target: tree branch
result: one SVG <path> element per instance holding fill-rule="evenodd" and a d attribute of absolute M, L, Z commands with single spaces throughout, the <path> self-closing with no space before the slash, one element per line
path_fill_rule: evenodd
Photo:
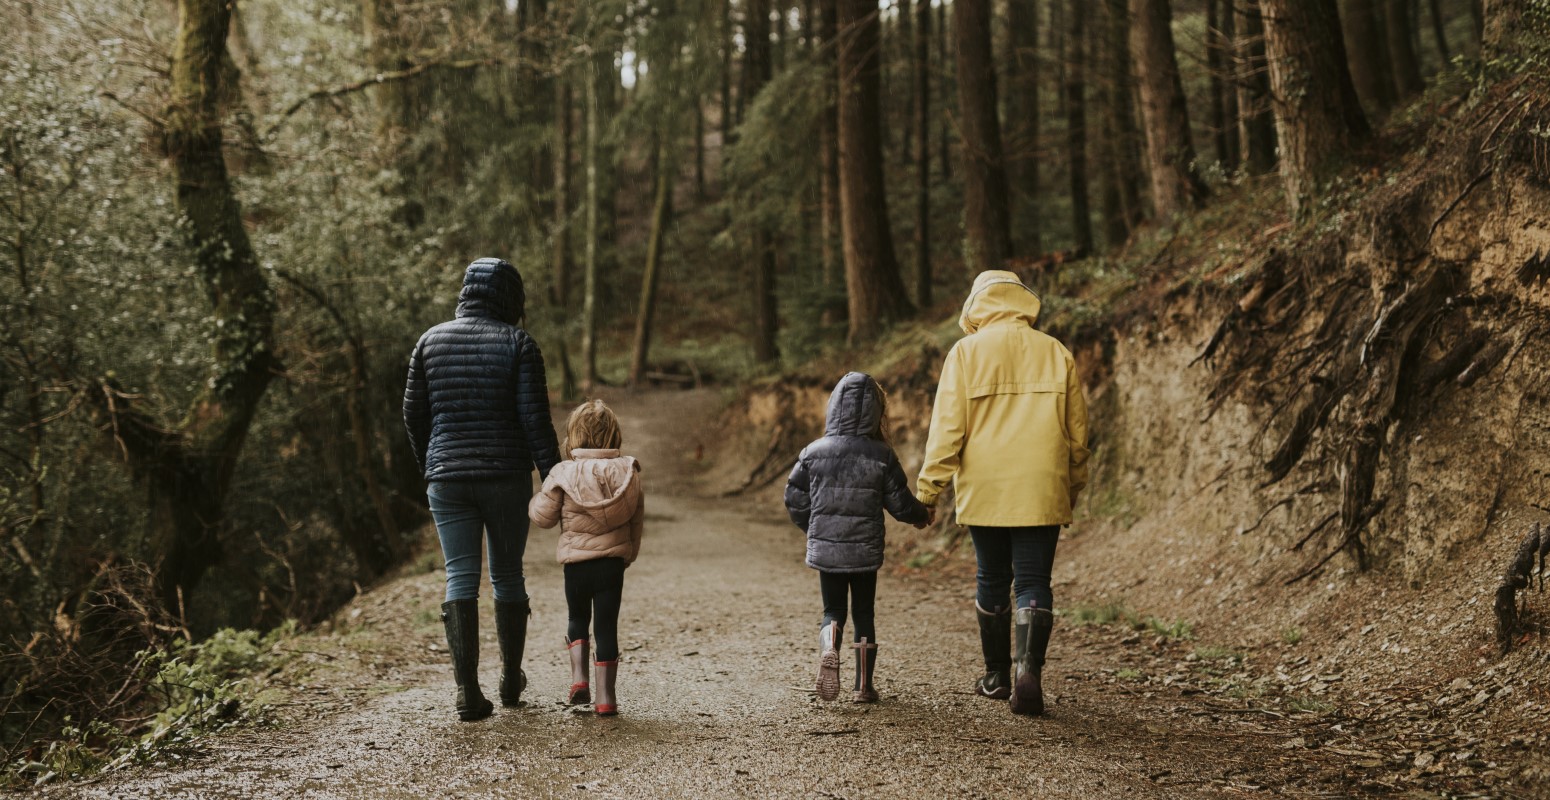
<path fill-rule="evenodd" d="M 334 98 L 362 91 L 371 87 L 410 79 L 431 71 L 468 71 L 488 67 L 512 66 L 519 62 L 511 59 L 492 57 L 492 58 L 423 62 L 401 70 L 377 73 L 371 77 L 356 81 L 331 87 L 319 87 L 295 101 L 281 113 L 280 118 L 265 131 L 263 138 L 267 140 L 292 116 L 309 103 L 316 100 Z"/>

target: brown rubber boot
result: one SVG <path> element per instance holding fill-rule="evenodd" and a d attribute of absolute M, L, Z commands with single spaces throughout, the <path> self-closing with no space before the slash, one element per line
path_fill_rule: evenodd
<path fill-rule="evenodd" d="M 860 703 L 876 703 L 880 699 L 873 683 L 877 645 L 867 641 L 865 636 L 859 641 L 853 645 L 856 651 L 856 672 L 853 702 Z"/>
<path fill-rule="evenodd" d="M 1042 669 L 1052 629 L 1053 615 L 1049 610 L 1029 607 L 1017 609 L 1015 619 L 1014 659 L 1012 665 L 1012 686 L 1009 702 L 1013 714 L 1036 716 L 1044 714 L 1041 678 Z"/>
<path fill-rule="evenodd" d="M 597 681 L 597 690 L 594 705 L 594 712 L 600 716 L 612 716 L 618 713 L 617 702 L 615 691 L 615 682 L 617 674 L 618 659 L 610 661 L 601 661 L 595 662 Z"/>
<path fill-rule="evenodd" d="M 585 705 L 591 702 L 589 671 L 590 657 L 588 639 L 582 638 L 567 644 L 572 680 L 567 701 L 567 705 Z"/>
<path fill-rule="evenodd" d="M 479 656 L 478 617 L 477 601 L 471 599 L 445 602 L 442 606 L 442 615 L 450 653 L 452 657 L 456 687 L 455 706 L 460 721 L 476 721 L 489 717 L 493 712 L 493 703 L 483 695 L 479 685 L 477 672 Z"/>
<path fill-rule="evenodd" d="M 820 637 L 820 666 L 816 683 L 816 690 L 819 698 L 826 701 L 831 701 L 837 698 L 839 690 L 839 654 L 837 648 L 842 636 L 842 624 L 832 619 L 821 628 Z"/>

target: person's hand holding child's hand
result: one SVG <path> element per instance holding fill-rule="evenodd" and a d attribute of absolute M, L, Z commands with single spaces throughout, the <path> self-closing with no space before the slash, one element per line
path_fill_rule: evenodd
<path fill-rule="evenodd" d="M 937 517 L 937 512 L 934 504 L 927 507 L 928 515 L 926 521 L 922 523 L 914 524 L 915 529 L 923 529 L 935 524 Z"/>

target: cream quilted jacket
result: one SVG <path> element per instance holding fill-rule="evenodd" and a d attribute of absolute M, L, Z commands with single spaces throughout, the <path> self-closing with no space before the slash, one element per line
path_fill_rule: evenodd
<path fill-rule="evenodd" d="M 640 483 L 638 462 L 632 457 L 621 457 L 617 449 L 575 449 L 571 460 L 562 461 L 552 469 L 539 491 L 530 501 L 529 516 L 539 528 L 562 527 L 556 554 L 559 562 L 565 564 L 607 557 L 620 557 L 632 563 L 637 557 L 643 532 L 644 498 Z"/>

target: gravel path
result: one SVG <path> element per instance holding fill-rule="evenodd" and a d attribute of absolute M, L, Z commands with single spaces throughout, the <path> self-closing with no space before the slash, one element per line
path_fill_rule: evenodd
<path fill-rule="evenodd" d="M 534 531 L 527 560 L 535 613 L 529 636 L 527 705 L 470 725 L 453 721 L 450 677 L 434 611 L 442 591 L 440 571 L 407 576 L 359 598 L 334 627 L 304 642 L 317 668 L 293 688 L 279 725 L 212 737 L 187 759 L 46 790 L 50 796 L 391 798 L 396 797 L 1071 797 L 1349 796 L 1360 793 L 1340 754 L 1288 747 L 1307 723 L 1256 713 L 1188 688 L 1140 691 L 1113 677 L 1147 647 L 1111 627 L 1058 624 L 1046 673 L 1050 710 L 1044 719 L 1019 718 L 968 690 L 979 669 L 969 576 L 961 567 L 925 577 L 883 573 L 879 591 L 879 705 L 849 704 L 850 663 L 845 663 L 841 701 L 822 704 L 812 692 L 819 607 L 816 575 L 801 564 L 801 533 L 743 500 L 699 496 L 684 454 L 694 449 L 688 429 L 715 410 L 710 392 L 619 397 L 628 451 L 641 456 L 648 490 L 648 529 L 641 559 L 627 574 L 621 630 L 620 717 L 605 719 L 560 704 L 569 679 L 563 647 L 564 603 L 552 532 Z M 494 693 L 498 657 L 488 616 L 482 675 L 487 692 Z M 1144 659 L 1177 659 L 1164 651 Z"/>

